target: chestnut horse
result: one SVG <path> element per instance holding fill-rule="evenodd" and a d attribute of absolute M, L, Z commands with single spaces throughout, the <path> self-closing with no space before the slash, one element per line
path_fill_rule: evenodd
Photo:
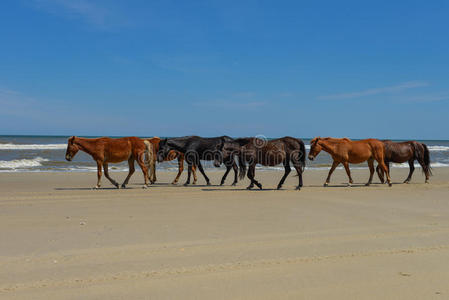
<path fill-rule="evenodd" d="M 368 139 L 356 141 L 353 141 L 347 138 L 326 138 L 316 137 L 310 141 L 311 148 L 309 154 L 309 159 L 312 160 L 323 150 L 331 155 L 333 159 L 333 163 L 326 180 L 324 186 L 328 185 L 332 174 L 336 167 L 341 163 L 343 164 L 349 179 L 349 187 L 353 182 L 349 167 L 349 163 L 359 164 L 367 160 L 370 172 L 370 176 L 366 186 L 370 185 L 375 171 L 374 166 L 374 160 L 378 161 L 378 164 L 386 174 L 387 180 L 391 187 L 391 182 L 389 172 L 384 162 L 384 145 L 381 140 L 373 139 Z"/>
<path fill-rule="evenodd" d="M 119 184 L 109 176 L 108 169 L 108 163 L 118 163 L 127 160 L 129 167 L 129 172 L 121 187 L 125 188 L 130 178 L 135 170 L 134 163 L 136 160 L 143 172 L 145 184 L 144 188 L 148 186 L 148 175 L 147 168 L 145 164 L 145 156 L 147 153 L 147 148 L 142 139 L 135 137 L 127 137 L 114 139 L 106 137 L 96 138 L 82 138 L 73 136 L 68 139 L 68 144 L 65 159 L 70 162 L 80 149 L 93 157 L 97 164 L 97 185 L 93 188 L 97 189 L 101 186 L 102 166 L 106 177 L 115 187 L 119 188 Z"/>
<path fill-rule="evenodd" d="M 255 185 L 262 190 L 262 186 L 255 178 L 255 172 L 256 164 L 260 164 L 266 166 L 275 166 L 282 163 L 284 167 L 285 171 L 283 176 L 278 184 L 277 189 L 281 188 L 286 178 L 291 171 L 290 162 L 292 163 L 297 172 L 299 179 L 299 183 L 295 190 L 300 190 L 303 184 L 302 174 L 305 168 L 305 159 L 306 153 L 305 146 L 302 140 L 295 138 L 286 136 L 286 137 L 276 139 L 268 141 L 260 138 L 240 138 L 224 144 L 223 151 L 225 158 L 230 152 L 234 152 L 238 148 L 238 152 L 240 171 L 240 178 L 243 179 L 246 171 L 246 163 L 249 164 L 247 176 L 250 180 L 250 184 L 246 189 L 251 189 Z"/>
<path fill-rule="evenodd" d="M 430 158 L 429 151 L 427 147 L 424 143 L 413 141 L 397 142 L 393 142 L 389 140 L 382 140 L 385 146 L 385 156 L 384 161 L 386 165 L 388 170 L 390 170 L 390 162 L 401 163 L 408 162 L 410 170 L 408 176 L 403 183 L 409 183 L 415 168 L 414 166 L 414 162 L 416 159 L 421 166 L 423 172 L 425 175 L 425 183 L 428 183 L 429 178 L 432 174 L 430 164 Z M 379 177 L 381 183 L 384 183 L 384 175 L 382 170 L 378 165 L 376 170 Z"/>
<path fill-rule="evenodd" d="M 152 184 L 157 181 L 156 174 L 156 166 L 157 154 L 159 150 L 159 144 L 161 139 L 158 137 L 154 137 L 152 138 L 144 139 L 146 145 L 149 147 L 151 146 L 152 151 L 155 155 L 149 161 L 149 168 L 150 166 L 149 175 L 149 179 Z M 178 173 L 176 177 L 171 184 L 177 184 L 180 177 L 184 169 L 184 154 L 181 152 L 172 149 L 164 159 L 164 161 L 171 161 L 177 158 L 178 162 Z M 196 167 L 192 165 L 192 174 L 194 178 L 193 183 L 194 185 L 197 182 Z"/>

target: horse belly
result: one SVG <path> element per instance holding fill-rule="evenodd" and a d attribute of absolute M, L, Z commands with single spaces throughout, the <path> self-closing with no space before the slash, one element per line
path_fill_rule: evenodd
<path fill-rule="evenodd" d="M 122 162 L 129 159 L 131 156 L 131 152 L 129 151 L 119 151 L 117 152 L 109 153 L 109 154 L 105 159 L 107 162 L 116 163 Z"/>
<path fill-rule="evenodd" d="M 263 157 L 262 161 L 265 166 L 275 166 L 280 164 L 283 163 L 284 159 L 285 159 L 285 155 L 282 153 L 275 151 L 273 152 L 269 151 L 271 152 L 267 152 L 265 157 Z"/>

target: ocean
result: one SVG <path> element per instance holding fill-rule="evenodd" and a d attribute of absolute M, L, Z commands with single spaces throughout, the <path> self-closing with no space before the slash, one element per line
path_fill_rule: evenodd
<path fill-rule="evenodd" d="M 65 154 L 68 136 L 0 136 L 0 172 L 77 172 L 96 171 L 96 164 L 90 156 L 80 151 L 71 162 L 65 161 Z M 431 156 L 431 165 L 433 168 L 444 167 L 449 167 L 449 140 L 422 140 L 420 141 L 428 145 Z M 323 152 L 312 162 L 308 160 L 306 162 L 307 169 L 327 169 L 331 166 L 332 160 L 328 153 Z M 177 170 L 177 161 L 165 162 L 157 165 L 158 170 Z M 126 162 L 116 164 L 110 164 L 110 168 L 111 172 L 118 171 L 126 171 L 128 168 Z M 207 169 L 216 169 L 211 162 L 204 162 L 203 166 Z M 392 168 L 403 167 L 408 168 L 408 163 L 403 164 L 392 164 Z M 351 168 L 367 168 L 366 164 L 352 165 Z M 308 150 L 310 139 L 303 139 Z M 274 169 L 261 166 L 257 166 L 259 170 Z M 277 169 L 283 169 L 283 166 L 278 166 Z M 415 161 L 415 166 L 419 166 Z"/>

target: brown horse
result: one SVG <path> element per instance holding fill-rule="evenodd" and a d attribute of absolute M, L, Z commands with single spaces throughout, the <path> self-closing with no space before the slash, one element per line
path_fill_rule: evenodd
<path fill-rule="evenodd" d="M 356 141 L 353 141 L 347 138 L 326 138 L 316 137 L 310 141 L 311 148 L 309 154 L 309 159 L 312 160 L 323 150 L 331 155 L 333 159 L 333 163 L 326 180 L 324 186 L 328 186 L 332 173 L 341 162 L 344 166 L 349 179 L 349 187 L 353 182 L 349 167 L 349 163 L 358 164 L 367 161 L 370 171 L 370 176 L 366 186 L 370 185 L 375 171 L 374 166 L 374 159 L 378 162 L 379 166 L 383 169 L 386 175 L 389 186 L 391 186 L 391 182 L 389 172 L 384 162 L 384 144 L 380 141 L 376 139 L 368 139 Z"/>
<path fill-rule="evenodd" d="M 287 136 L 285 137 L 268 141 L 258 138 L 241 138 L 225 143 L 223 147 L 224 157 L 229 156 L 233 153 L 238 153 L 240 172 L 240 178 L 243 179 L 246 171 L 246 163 L 249 164 L 247 175 L 251 182 L 247 189 L 251 189 L 255 185 L 262 190 L 262 186 L 255 178 L 255 172 L 256 164 L 260 164 L 266 166 L 274 166 L 283 163 L 285 171 L 283 176 L 278 184 L 277 189 L 281 188 L 286 178 L 291 171 L 290 162 L 292 163 L 297 172 L 299 179 L 299 183 L 295 190 L 300 190 L 303 184 L 302 174 L 305 168 L 305 157 L 306 153 L 305 146 L 302 140 Z"/>
<path fill-rule="evenodd" d="M 147 142 L 151 144 L 152 150 L 155 155 L 150 159 L 149 164 L 150 170 L 149 179 L 152 184 L 157 181 L 156 174 L 156 166 L 157 154 L 159 150 L 159 144 L 161 139 L 158 137 L 154 137 L 152 138 L 144 139 L 148 148 L 149 146 Z M 178 181 L 184 169 L 184 154 L 180 152 L 175 150 L 171 150 L 168 154 L 164 161 L 171 161 L 177 158 L 178 162 L 178 173 L 176 177 L 171 184 L 177 184 Z M 193 166 L 192 171 L 194 179 L 193 184 L 196 184 L 197 181 L 196 168 L 197 167 Z"/>
<path fill-rule="evenodd" d="M 414 165 L 414 161 L 417 160 L 421 166 L 422 170 L 425 175 L 425 183 L 428 183 L 429 178 L 432 174 L 430 164 L 430 158 L 429 151 L 426 145 L 422 143 L 414 141 L 397 142 L 393 142 L 389 140 L 383 140 L 385 147 L 385 156 L 384 161 L 386 165 L 388 170 L 390 170 L 390 162 L 401 163 L 408 162 L 410 170 L 408 176 L 403 183 L 409 183 L 415 168 Z M 384 175 L 382 170 L 378 165 L 376 170 L 379 177 L 381 183 L 384 183 Z"/>
<path fill-rule="evenodd" d="M 66 154 L 66 160 L 71 161 L 78 151 L 81 150 L 92 156 L 92 158 L 97 162 L 97 185 L 93 188 L 97 189 L 101 186 L 102 166 L 106 177 L 115 187 L 119 188 L 119 184 L 109 176 L 108 169 L 108 163 L 118 163 L 127 160 L 129 165 L 129 173 L 121 187 L 125 188 L 130 178 L 135 170 L 134 163 L 136 160 L 143 172 L 145 183 L 144 188 L 148 186 L 148 175 L 147 168 L 145 164 L 145 157 L 147 149 L 142 139 L 135 137 L 129 137 L 113 139 L 108 137 L 96 138 L 82 138 L 73 136 L 68 139 L 68 144 Z"/>

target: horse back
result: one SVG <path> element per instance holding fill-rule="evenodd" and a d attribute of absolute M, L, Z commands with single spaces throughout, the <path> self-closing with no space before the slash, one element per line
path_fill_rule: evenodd
<path fill-rule="evenodd" d="M 132 157 L 136 158 L 142 153 L 146 151 L 146 147 L 144 141 L 137 137 L 126 137 L 124 138 L 119 138 L 115 139 L 111 138 L 106 138 L 103 143 L 104 153 L 104 157 L 105 161 L 112 162 L 119 162 L 130 159 Z"/>

